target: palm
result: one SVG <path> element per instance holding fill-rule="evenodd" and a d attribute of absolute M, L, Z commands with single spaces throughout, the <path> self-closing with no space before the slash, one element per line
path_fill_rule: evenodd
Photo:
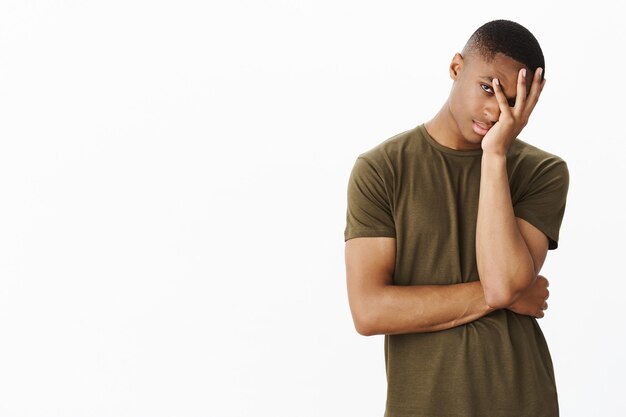
<path fill-rule="evenodd" d="M 494 90 L 500 110 L 499 120 L 491 127 L 483 139 L 481 145 L 484 152 L 488 152 L 505 155 L 511 143 L 524 128 L 537 102 L 542 89 L 545 83 L 545 79 L 541 82 L 541 67 L 535 73 L 530 92 L 527 97 L 526 88 L 526 80 L 525 76 L 526 70 L 522 69 L 518 75 L 517 92 L 516 102 L 514 107 L 510 107 L 497 79 L 494 79 Z"/>

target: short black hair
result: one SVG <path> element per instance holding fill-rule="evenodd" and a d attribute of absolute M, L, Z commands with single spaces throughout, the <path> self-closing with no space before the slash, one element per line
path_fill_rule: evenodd
<path fill-rule="evenodd" d="M 543 53 L 538 41 L 530 31 L 518 23 L 508 20 L 495 20 L 484 24 L 473 33 L 467 42 L 463 50 L 464 54 L 466 53 L 477 52 L 489 61 L 494 58 L 497 53 L 501 53 L 523 64 L 533 73 L 540 67 L 543 68 L 542 77 L 542 81 L 545 75 L 545 63 Z"/>

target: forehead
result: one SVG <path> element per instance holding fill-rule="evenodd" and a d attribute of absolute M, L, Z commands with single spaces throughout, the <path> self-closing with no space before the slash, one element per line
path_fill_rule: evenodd
<path fill-rule="evenodd" d="M 468 57 L 467 66 L 472 75 L 477 77 L 482 78 L 486 81 L 491 82 L 493 78 L 498 78 L 507 96 L 515 96 L 516 92 L 517 80 L 520 69 L 527 68 L 523 64 L 501 53 L 497 53 L 491 60 L 484 57 L 479 53 L 475 53 Z M 532 74 L 527 73 L 527 90 L 532 82 Z"/>

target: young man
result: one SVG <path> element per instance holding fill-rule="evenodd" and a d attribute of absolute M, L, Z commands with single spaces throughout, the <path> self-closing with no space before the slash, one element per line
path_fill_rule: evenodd
<path fill-rule="evenodd" d="M 556 249 L 569 181 L 567 166 L 563 160 L 518 139 L 544 87 L 544 58 L 537 40 L 527 29 L 512 21 L 498 20 L 483 25 L 470 37 L 461 54 L 455 54 L 448 70 L 453 81 L 449 98 L 432 120 L 390 138 L 357 158 L 349 180 L 345 254 L 349 302 L 357 331 L 364 335 L 384 334 L 388 388 L 386 417 L 510 417 L 558 417 L 558 402 L 552 362 L 545 339 L 536 319 L 543 317 L 548 298 L 547 279 L 539 274 L 549 249 Z"/>

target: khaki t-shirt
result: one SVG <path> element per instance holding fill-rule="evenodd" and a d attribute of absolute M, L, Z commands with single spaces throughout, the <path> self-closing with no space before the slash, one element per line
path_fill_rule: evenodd
<path fill-rule="evenodd" d="M 475 252 L 475 237 L 479 192 L 482 150 L 458 151 L 443 146 L 430 137 L 422 124 L 387 140 L 357 158 L 349 180 L 347 218 L 345 238 L 386 236 L 396 238 L 397 251 L 393 282 L 397 285 L 454 284 L 479 280 Z M 558 402 L 552 362 L 543 334 L 535 318 L 500 309 L 472 322 L 442 331 L 385 336 L 385 356 L 388 385 L 386 417 L 525 417 L 558 417 Z M 550 249 L 556 248 L 565 205 L 569 179 L 567 165 L 562 159 L 517 139 L 512 143 L 507 156 L 508 174 L 515 215 L 531 223 L 548 236 Z"/>

